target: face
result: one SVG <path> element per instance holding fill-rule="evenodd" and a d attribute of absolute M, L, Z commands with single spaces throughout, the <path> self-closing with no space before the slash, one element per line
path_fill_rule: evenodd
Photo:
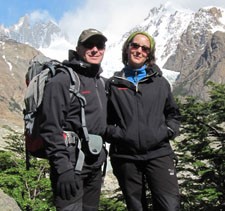
<path fill-rule="evenodd" d="M 144 35 L 140 34 L 137 34 L 128 46 L 127 52 L 128 56 L 128 65 L 136 69 L 142 67 L 145 63 L 148 58 L 148 57 L 150 50 L 150 42 L 148 38 Z"/>
<path fill-rule="evenodd" d="M 92 64 L 100 64 L 103 58 L 105 50 L 105 41 L 100 37 L 91 37 L 86 41 L 78 46 L 77 47 L 76 49 L 79 56 L 86 62 Z"/>

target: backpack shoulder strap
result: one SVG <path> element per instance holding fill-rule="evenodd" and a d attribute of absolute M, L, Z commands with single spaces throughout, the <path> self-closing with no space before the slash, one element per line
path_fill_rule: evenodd
<path fill-rule="evenodd" d="M 73 94 L 74 95 L 76 96 L 79 93 L 80 89 L 80 81 L 79 77 L 75 71 L 70 67 L 66 66 L 62 64 L 61 64 L 57 67 L 57 71 L 60 71 L 58 70 L 65 72 L 69 75 L 70 79 L 70 88 L 69 90 L 71 94 L 71 98 Z"/>
<path fill-rule="evenodd" d="M 86 100 L 84 96 L 80 93 L 80 80 L 78 74 L 70 67 L 63 65 L 61 65 L 63 66 L 58 68 L 64 68 L 67 72 L 69 75 L 71 82 L 70 87 L 71 99 L 74 95 L 75 96 L 78 98 L 81 108 L 81 121 L 84 138 L 87 141 L 89 141 L 89 137 L 87 128 L 86 123 L 85 112 Z"/>

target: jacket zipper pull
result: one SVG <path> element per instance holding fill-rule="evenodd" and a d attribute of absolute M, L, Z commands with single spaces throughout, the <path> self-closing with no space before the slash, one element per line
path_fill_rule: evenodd
<path fill-rule="evenodd" d="M 138 92 L 138 81 L 136 84 L 136 92 Z"/>
<path fill-rule="evenodd" d="M 135 76 L 136 88 L 136 92 L 138 92 L 138 76 L 136 75 L 138 75 L 136 70 L 135 72 Z"/>

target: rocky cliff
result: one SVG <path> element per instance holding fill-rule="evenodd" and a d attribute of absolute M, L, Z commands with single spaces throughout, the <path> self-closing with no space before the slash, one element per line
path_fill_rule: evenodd
<path fill-rule="evenodd" d="M 212 81 L 218 83 L 225 83 L 225 70 L 224 66 L 225 60 L 225 32 L 221 31 L 224 27 L 219 21 L 222 16 L 222 11 L 217 8 L 213 8 L 209 9 L 202 9 L 197 13 L 196 13 L 194 18 L 182 35 L 176 49 L 175 53 L 169 57 L 167 61 L 163 66 L 167 69 L 181 72 L 178 78 L 174 84 L 174 94 L 184 96 L 195 96 L 203 100 L 208 100 L 208 88 L 206 85 L 207 81 Z"/>
<path fill-rule="evenodd" d="M 1 66 L 0 90 L 0 141 L 5 134 L 6 130 L 2 128 L 6 125 L 14 129 L 22 129 L 23 125 L 22 113 L 23 109 L 23 100 L 24 92 L 26 87 L 25 82 L 25 74 L 27 70 L 30 59 L 35 55 L 39 54 L 40 52 L 33 48 L 28 45 L 19 43 L 13 40 L 1 39 L 0 42 L 0 68 Z"/>
<path fill-rule="evenodd" d="M 206 100 L 208 99 L 208 88 L 206 85 L 208 81 L 212 81 L 218 83 L 224 83 L 225 81 L 225 34 L 224 32 L 218 32 L 220 31 L 208 35 L 208 40 L 205 46 L 201 48 L 197 48 L 183 47 L 188 43 L 185 41 L 191 41 L 190 39 L 188 40 L 183 39 L 183 42 L 181 42 L 176 52 L 176 56 L 169 60 L 167 65 L 174 60 L 173 66 L 178 66 L 175 68 L 181 69 L 180 75 L 174 85 L 174 93 L 177 95 L 188 96 L 195 96 L 201 99 Z M 185 53 L 183 49 L 187 49 Z M 193 50 L 196 49 L 196 51 Z"/>

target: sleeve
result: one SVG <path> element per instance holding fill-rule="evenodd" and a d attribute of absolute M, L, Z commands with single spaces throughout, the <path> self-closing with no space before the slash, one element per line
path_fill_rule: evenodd
<path fill-rule="evenodd" d="M 69 154 L 67 150 L 64 142 L 63 133 L 63 126 L 65 122 L 65 118 L 68 110 L 68 105 L 70 105 L 70 100 L 69 87 L 70 81 L 65 79 L 64 80 L 56 75 L 51 81 L 46 84 L 42 105 L 42 121 L 40 125 L 40 134 L 44 141 L 46 149 L 46 153 L 52 167 L 56 170 L 58 174 L 60 174 L 68 170 L 73 168 L 73 166 L 69 159 Z"/>
<path fill-rule="evenodd" d="M 171 91 L 170 84 L 169 87 L 169 91 L 165 106 L 164 113 L 166 118 L 166 122 L 168 129 L 168 134 L 169 138 L 173 139 L 177 136 L 179 135 L 180 122 L 181 118 L 180 112 L 177 104 L 176 103 Z"/>
<path fill-rule="evenodd" d="M 120 125 L 120 119 L 117 114 L 117 112 L 116 112 L 113 104 L 111 100 L 110 84 L 110 80 L 108 80 L 106 84 L 107 102 L 107 126 L 105 134 L 106 139 L 109 144 L 110 142 L 111 144 L 112 140 L 116 140 L 121 138 L 124 136 L 123 131 L 123 130 Z"/>

